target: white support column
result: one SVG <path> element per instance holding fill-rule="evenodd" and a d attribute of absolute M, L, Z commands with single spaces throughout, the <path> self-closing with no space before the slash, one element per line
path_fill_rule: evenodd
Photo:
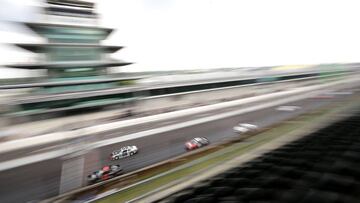
<path fill-rule="evenodd" d="M 71 158 L 64 160 L 62 166 L 61 177 L 60 182 L 59 193 L 62 194 L 71 190 L 78 188 L 82 186 L 82 182 L 84 170 L 84 156 L 80 156 Z"/>

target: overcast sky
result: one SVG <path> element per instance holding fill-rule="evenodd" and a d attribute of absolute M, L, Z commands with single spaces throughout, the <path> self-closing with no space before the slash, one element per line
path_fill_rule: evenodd
<path fill-rule="evenodd" d="M 360 4 L 359 0 L 213 0 L 98 0 L 98 10 L 102 17 L 101 23 L 117 29 L 105 43 L 127 46 L 113 57 L 137 63 L 121 70 L 131 70 L 136 71 L 211 68 L 261 66 L 287 64 L 308 64 L 342 62 L 358 62 L 360 57 L 360 30 L 359 26 L 360 12 L 358 11 Z M 27 18 L 32 16 L 31 12 L 25 12 L 25 8 L 17 8 L 25 3 L 31 5 L 30 0 L 0 0 L 6 7 L 17 10 L 14 12 L 0 12 L 3 19 L 10 14 L 11 18 Z M 7 40 L 19 33 L 15 33 L 1 38 Z M 10 31 L 2 29 L 3 35 Z M 28 37 L 27 41 L 36 40 Z M 0 5 L 2 9 L 7 8 Z"/>

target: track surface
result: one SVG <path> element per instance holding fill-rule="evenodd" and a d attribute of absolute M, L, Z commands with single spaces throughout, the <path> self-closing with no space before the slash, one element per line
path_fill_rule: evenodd
<path fill-rule="evenodd" d="M 347 98 L 360 95 L 359 90 L 342 90 L 345 91 L 353 91 L 353 94 L 340 94 L 336 95 L 332 98 L 311 98 L 289 103 L 285 105 L 298 106 L 302 108 L 298 110 L 286 112 L 277 110 L 273 107 L 244 114 L 182 129 L 137 139 L 122 143 L 110 145 L 88 153 L 85 157 L 85 161 L 84 184 L 86 175 L 107 164 L 114 163 L 122 165 L 126 173 L 170 158 L 185 153 L 184 146 L 184 142 L 194 137 L 201 136 L 207 137 L 212 144 L 237 135 L 232 131 L 232 127 L 240 122 L 256 124 L 260 127 L 265 127 L 291 118 L 308 111 L 316 109 L 331 103 L 338 103 Z M 58 195 L 62 162 L 61 158 L 50 160 L 5 171 L 0 173 L 0 202 L 19 202 L 36 201 Z M 160 122 L 155 122 L 150 125 L 144 126 L 137 126 L 106 135 L 101 136 L 112 137 L 124 135 L 130 132 L 139 132 L 145 129 L 149 129 L 198 118 L 217 114 L 224 111 L 219 111 L 190 117 Z M 127 145 L 137 145 L 139 149 L 139 154 L 113 162 L 108 160 L 109 154 L 114 150 Z M 239 109 L 226 109 L 230 111 Z"/>
<path fill-rule="evenodd" d="M 300 139 L 267 153 L 260 157 L 210 178 L 181 191 L 175 193 L 161 202 L 171 203 L 182 202 L 186 203 L 195 202 L 261 202 L 286 203 L 290 202 L 299 203 L 309 202 L 324 203 L 333 203 L 337 202 L 348 203 L 359 202 L 360 194 L 360 169 L 359 164 L 360 156 L 360 111 L 357 111 L 354 115 Z"/>

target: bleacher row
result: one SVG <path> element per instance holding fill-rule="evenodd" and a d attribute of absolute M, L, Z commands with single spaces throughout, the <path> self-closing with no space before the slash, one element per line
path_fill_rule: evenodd
<path fill-rule="evenodd" d="M 237 202 L 261 203 L 270 202 L 283 203 L 293 203 L 298 202 L 305 203 L 343 203 L 347 202 L 352 203 L 360 202 L 360 113 L 331 125 L 303 138 L 285 145 L 245 164 L 227 171 L 224 173 L 179 192 L 159 201 L 160 202 L 186 203 L 203 202 L 209 203 L 214 202 L 222 202 L 226 203 Z"/>

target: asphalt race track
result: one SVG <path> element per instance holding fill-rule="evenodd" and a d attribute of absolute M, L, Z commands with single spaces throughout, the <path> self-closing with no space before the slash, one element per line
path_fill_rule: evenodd
<path fill-rule="evenodd" d="M 359 145 L 360 143 L 360 114 L 359 109 L 355 109 L 352 113 L 348 113 L 347 118 L 314 132 L 309 135 L 266 153 L 260 157 L 222 172 L 222 173 L 192 185 L 171 195 L 158 203 L 174 203 L 179 202 L 183 203 L 202 202 L 212 203 L 213 202 L 241 202 L 302 203 L 306 202 L 327 203 L 333 203 L 337 202 L 348 203 L 359 202 L 360 181 L 360 169 L 359 165 L 360 151 Z"/>
<path fill-rule="evenodd" d="M 294 111 L 279 111 L 274 107 L 264 109 L 207 123 L 146 137 L 125 142 L 106 146 L 90 152 L 85 157 L 84 185 L 85 183 L 85 177 L 92 172 L 107 164 L 120 164 L 126 172 L 132 171 L 170 158 L 185 153 L 184 144 L 189 139 L 199 136 L 207 137 L 212 144 L 237 135 L 232 131 L 232 127 L 238 123 L 249 123 L 258 125 L 260 128 L 269 126 L 294 117 L 302 113 L 316 109 L 331 103 L 340 103 L 344 99 L 359 95 L 358 89 L 354 90 L 342 90 L 345 91 L 352 91 L 352 94 L 343 94 L 333 95 L 333 98 L 311 98 L 289 103 L 285 105 L 298 106 L 302 108 Z M 0 202 L 19 202 L 36 201 L 58 195 L 59 190 L 60 178 L 62 163 L 62 158 L 44 161 L 39 163 L 24 166 L 1 172 L 0 177 Z M 210 113 L 159 122 L 154 122 L 151 124 L 141 125 L 122 129 L 118 132 L 116 132 L 106 135 L 99 135 L 107 138 L 125 135 L 130 133 L 143 131 L 147 129 L 156 128 L 187 120 L 190 120 L 217 114 L 225 112 L 223 111 L 215 111 Z M 139 153 L 131 157 L 115 161 L 109 161 L 109 154 L 114 150 L 127 145 L 136 145 L 139 149 Z M 24 153 L 29 156 L 32 152 L 18 152 L 11 156 L 18 156 Z M 226 111 L 238 110 L 239 109 L 233 108 Z"/>

